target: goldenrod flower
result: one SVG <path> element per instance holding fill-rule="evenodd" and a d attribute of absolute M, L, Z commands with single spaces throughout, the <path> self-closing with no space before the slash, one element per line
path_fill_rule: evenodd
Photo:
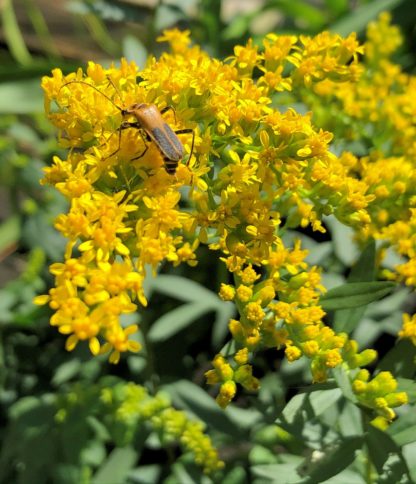
<path fill-rule="evenodd" d="M 47 297 L 37 297 L 37 303 L 48 303 L 55 312 L 50 321 L 68 336 L 67 349 L 73 349 L 79 341 L 87 341 L 93 355 L 110 351 L 110 361 L 116 363 L 124 352 L 141 350 L 133 335 L 138 325 L 122 326 L 120 317 L 147 305 L 143 290 L 143 281 L 149 267 L 155 274 L 162 263 L 196 265 L 198 244 L 207 245 L 233 275 L 235 283 L 221 286 L 220 297 L 235 301 L 240 316 L 228 325 L 237 344 L 236 355 L 214 357 L 213 368 L 206 373 L 209 384 L 220 384 L 219 404 L 225 407 L 235 396 L 238 383 L 252 390 L 260 385 L 247 362 L 252 352 L 267 348 L 284 348 L 290 362 L 304 356 L 310 359 L 314 381 L 324 381 L 331 369 L 344 363 L 354 368 L 370 361 L 376 354 L 362 352 L 343 334 L 337 334 L 324 324 L 319 299 L 325 289 L 320 280 L 320 268 L 309 266 L 299 240 L 287 247 L 282 238 L 286 229 L 310 227 L 314 231 L 324 232 L 323 216 L 331 214 L 357 231 L 361 240 L 371 236 L 387 239 L 411 260 L 397 269 L 397 274 L 409 284 L 416 281 L 416 253 L 413 242 L 416 224 L 416 195 L 411 163 L 403 162 L 401 155 L 358 160 L 353 154 L 334 155 L 335 136 L 316 113 L 299 114 L 289 100 L 282 110 L 276 108 L 275 97 L 286 91 L 298 98 L 334 97 L 343 108 L 342 113 L 368 123 L 388 119 L 400 134 L 391 141 L 395 151 L 408 155 L 416 152 L 412 100 L 416 82 L 395 71 L 386 58 L 391 49 L 374 48 L 371 63 L 377 66 L 378 78 L 369 80 L 360 57 L 364 52 L 353 33 L 346 38 L 326 32 L 313 37 L 266 35 L 261 49 L 250 41 L 244 46 L 235 46 L 234 55 L 222 63 L 190 44 L 189 32 L 170 30 L 158 39 L 170 43 L 171 52 L 150 60 L 143 70 L 125 60 L 107 69 L 90 61 L 86 70 L 64 76 L 59 69 L 43 79 L 46 112 L 60 132 L 61 145 L 71 148 L 65 161 L 55 157 L 52 166 L 46 169 L 43 182 L 55 186 L 69 201 L 69 211 L 58 216 L 55 226 L 68 240 L 64 261 L 51 265 L 56 284 Z M 159 110 L 173 106 L 174 112 L 163 112 L 166 123 L 176 132 L 184 153 L 173 176 L 166 168 L 160 143 L 148 140 L 153 126 L 140 127 L 140 117 L 125 114 L 127 107 L 149 103 Z M 398 95 L 379 112 L 377 104 L 388 90 L 396 89 Z M 392 200 L 404 219 L 383 229 L 381 225 L 391 220 Z M 373 83 L 379 96 L 373 105 Z M 396 80 L 384 85 L 394 72 Z M 389 19 L 383 20 L 386 32 Z M 252 72 L 262 72 L 259 79 Z M 373 45 L 379 41 L 374 33 Z"/>

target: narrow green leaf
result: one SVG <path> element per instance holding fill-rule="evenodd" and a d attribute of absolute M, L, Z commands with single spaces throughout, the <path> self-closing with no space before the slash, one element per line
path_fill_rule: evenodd
<path fill-rule="evenodd" d="M 148 54 L 147 50 L 143 43 L 136 37 L 131 35 L 127 35 L 127 36 L 123 38 L 123 56 L 129 61 L 134 61 L 139 68 L 144 68 Z"/>
<path fill-rule="evenodd" d="M 247 481 L 247 475 L 246 471 L 242 465 L 238 465 L 234 467 L 223 477 L 222 482 L 222 484 L 245 484 Z"/>
<path fill-rule="evenodd" d="M 222 32 L 221 36 L 223 40 L 228 40 L 240 38 L 248 31 L 250 23 L 252 19 L 252 15 L 239 15 L 234 18 Z"/>
<path fill-rule="evenodd" d="M 337 387 L 332 389 L 324 390 L 314 390 L 307 393 L 301 393 L 293 397 L 284 408 L 282 412 L 282 417 L 287 424 L 292 424 L 296 422 L 310 420 L 320 415 L 337 402 L 341 398 L 342 394 L 341 390 Z M 281 422 L 280 417 L 277 422 Z"/>
<path fill-rule="evenodd" d="M 411 289 L 407 287 L 401 288 L 397 291 L 396 291 L 391 295 L 386 297 L 375 305 L 369 307 L 367 316 L 378 319 L 382 317 L 390 316 L 394 312 L 398 310 L 402 311 L 403 305 L 411 293 Z"/>
<path fill-rule="evenodd" d="M 253 482 L 264 484 L 270 483 L 277 484 L 293 484 L 301 482 L 297 470 L 302 461 L 300 457 L 296 456 L 296 460 L 289 462 L 280 464 L 260 465 L 251 466 L 250 469 L 254 476 L 260 478 Z"/>
<path fill-rule="evenodd" d="M 360 408 L 356 405 L 352 403 L 348 400 L 344 400 L 339 407 L 339 411 L 338 424 L 341 435 L 346 437 L 355 436 L 362 436 L 363 434 L 362 414 Z"/>
<path fill-rule="evenodd" d="M 312 27 L 317 29 L 322 27 L 326 22 L 326 15 L 324 11 L 320 10 L 309 2 L 300 0 L 272 0 L 269 4 L 270 8 L 278 9 L 283 13 L 298 20 L 302 20 L 309 28 Z"/>
<path fill-rule="evenodd" d="M 71 379 L 77 375 L 82 365 L 80 360 L 76 358 L 68 361 L 60 365 L 56 370 L 52 380 L 52 384 L 57 387 Z"/>
<path fill-rule="evenodd" d="M 336 216 L 329 216 L 324 218 L 325 225 L 328 226 L 331 233 L 334 250 L 336 256 L 342 263 L 348 267 L 352 266 L 357 259 L 359 254 L 357 247 L 353 239 L 354 233 L 352 229 L 343 224 L 334 217 Z"/>
<path fill-rule="evenodd" d="M 413 404 L 414 403 L 416 402 L 416 383 L 413 378 L 407 378 L 399 377 L 398 379 L 397 377 L 398 387 L 398 391 L 405 391 L 407 394 L 409 399 L 409 403 Z"/>
<path fill-rule="evenodd" d="M 348 0 L 325 0 L 325 3 L 327 7 L 332 14 L 336 16 L 340 15 L 342 13 L 347 11 L 349 7 L 348 2 Z"/>
<path fill-rule="evenodd" d="M 9 82 L 4 82 L 0 84 L 0 113 L 12 113 L 16 114 L 37 113 L 42 112 L 44 108 L 43 103 L 43 95 L 40 86 L 40 82 L 37 78 L 36 80 L 25 80 Z"/>
<path fill-rule="evenodd" d="M 403 448 L 403 456 L 406 462 L 407 467 L 408 467 L 411 480 L 412 483 L 416 482 L 416 441 L 413 442 L 408 444 Z"/>
<path fill-rule="evenodd" d="M 332 369 L 332 373 L 336 382 L 338 386 L 345 398 L 354 403 L 356 403 L 357 399 L 355 395 L 352 390 L 351 383 L 350 379 L 347 373 L 343 368 L 339 366 L 339 367 Z"/>
<path fill-rule="evenodd" d="M 228 326 L 229 320 L 235 315 L 236 309 L 235 305 L 230 302 L 222 302 L 217 309 L 217 316 L 213 326 L 212 335 L 212 343 L 214 347 L 218 347 L 224 340 L 229 331 Z"/>
<path fill-rule="evenodd" d="M 158 275 L 157 277 L 149 281 L 149 285 L 155 290 L 166 295 L 179 300 L 191 302 L 200 302 L 211 305 L 213 308 L 218 305 L 221 301 L 215 292 L 213 292 L 196 282 L 180 276 L 170 275 Z"/>
<path fill-rule="evenodd" d="M 311 265 L 316 265 L 320 264 L 329 257 L 332 251 L 332 244 L 329 240 L 328 242 L 324 242 L 317 244 L 310 249 L 307 257 L 306 256 L 306 261 Z M 303 245 L 301 246 L 304 248 L 306 247 Z"/>
<path fill-rule="evenodd" d="M 386 464 L 389 458 L 393 456 L 396 456 L 394 470 L 395 475 L 390 475 L 391 482 L 405 482 L 400 480 L 403 476 L 407 476 L 410 478 L 408 469 L 405 461 L 402 455 L 401 450 L 390 436 L 385 432 L 369 424 L 366 429 L 366 436 L 365 438 L 370 458 L 376 468 L 378 473 L 381 474 L 386 470 Z"/>
<path fill-rule="evenodd" d="M 400 447 L 415 442 L 416 428 L 416 412 L 410 411 L 402 415 L 396 420 L 388 427 L 387 432 L 393 439 L 396 444 Z"/>
<path fill-rule="evenodd" d="M 173 335 L 195 322 L 196 322 L 199 316 L 212 310 L 211 305 L 198 302 L 184 304 L 157 319 L 153 324 L 148 334 L 149 340 L 153 342 L 159 342 L 167 340 Z"/>
<path fill-rule="evenodd" d="M 97 471 L 92 480 L 92 484 L 124 483 L 125 482 L 130 471 L 136 462 L 137 458 L 137 453 L 132 447 L 128 446 L 121 448 L 117 448 L 113 450 L 106 461 Z"/>
<path fill-rule="evenodd" d="M 172 466 L 172 470 L 175 477 L 175 482 L 182 484 L 199 484 L 198 480 L 192 474 L 192 470 L 188 469 L 184 462 L 176 461 Z"/>
<path fill-rule="evenodd" d="M 5 251 L 11 246 L 16 245 L 20 237 L 21 230 L 20 229 L 20 219 L 18 215 L 13 215 L 0 225 L 0 254 Z"/>
<path fill-rule="evenodd" d="M 376 247 L 373 239 L 366 247 L 361 254 L 358 260 L 352 268 L 348 278 L 348 283 L 367 282 L 375 281 L 375 271 Z M 365 305 L 357 308 L 337 310 L 334 315 L 334 329 L 338 332 L 345 332 L 349 334 L 353 331 L 362 319 L 367 308 Z"/>
<path fill-rule="evenodd" d="M 157 464 L 151 465 L 146 465 L 138 467 L 133 470 L 129 472 L 128 476 L 129 480 L 126 482 L 137 484 L 147 484 L 151 483 L 160 482 L 159 478 L 162 470 L 161 466 Z"/>
<path fill-rule="evenodd" d="M 212 397 L 205 391 L 190 381 L 180 380 L 172 384 L 164 386 L 162 389 L 170 395 L 175 406 L 186 410 L 197 417 L 208 425 L 234 438 L 241 439 L 244 435 L 241 425 L 236 424 L 228 417 L 229 410 L 224 411 L 220 408 Z"/>
<path fill-rule="evenodd" d="M 315 416 L 318 416 L 326 412 L 328 408 L 333 406 L 341 397 L 342 394 L 340 389 L 336 388 L 337 389 L 311 391 L 308 395 L 308 399 L 312 408 L 313 408 Z"/>
<path fill-rule="evenodd" d="M 347 279 L 349 283 L 362 282 L 370 282 L 375 280 L 376 270 L 376 248 L 375 241 L 371 240 L 364 249 L 357 261 L 352 268 L 349 275 Z"/>
<path fill-rule="evenodd" d="M 55 44 L 55 41 L 48 28 L 48 25 L 42 12 L 42 9 L 38 6 L 34 0 L 24 0 L 24 6 L 27 15 L 31 22 L 39 40 L 43 48 L 50 56 L 55 58 L 60 57 L 59 51 Z"/>
<path fill-rule="evenodd" d="M 304 471 L 308 478 L 303 482 L 310 484 L 320 483 L 338 474 L 345 469 L 355 460 L 356 452 L 362 448 L 364 438 L 357 436 L 347 437 L 335 443 L 330 444 L 320 451 L 321 458 L 316 458 L 316 455 L 312 456 L 307 464 L 307 471 Z"/>
<path fill-rule="evenodd" d="M 328 311 L 332 310 L 353 308 L 363 306 L 380 299 L 390 293 L 396 286 L 396 284 L 391 282 L 380 281 L 378 282 L 368 282 L 345 284 L 330 290 L 325 295 L 321 297 L 320 302 L 324 310 Z"/>
<path fill-rule="evenodd" d="M 369 22 L 377 17 L 380 12 L 387 10 L 391 10 L 396 6 L 400 4 L 402 0 L 378 0 L 365 3 L 340 20 L 331 25 L 331 31 L 338 33 L 342 36 L 346 36 L 352 32 L 362 33 L 366 28 Z"/>
<path fill-rule="evenodd" d="M 377 367 L 379 371 L 390 371 L 397 377 L 412 378 L 414 374 L 414 359 L 416 355 L 416 347 L 408 340 L 399 340 L 395 346 L 388 351 L 388 352 L 379 363 Z"/>
<path fill-rule="evenodd" d="M 13 8 L 13 4 L 12 0 L 4 0 L 1 5 L 2 27 L 7 44 L 12 55 L 16 60 L 18 62 L 23 65 L 27 65 L 31 63 L 32 59 L 30 54 L 27 48 L 22 34 Z"/>

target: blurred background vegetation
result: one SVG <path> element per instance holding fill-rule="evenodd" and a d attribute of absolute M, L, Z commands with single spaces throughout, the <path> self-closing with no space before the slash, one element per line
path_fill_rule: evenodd
<path fill-rule="evenodd" d="M 232 53 L 234 45 L 244 43 L 250 36 L 257 42 L 266 32 L 315 34 L 326 29 L 345 35 L 353 31 L 362 36 L 368 23 L 384 10 L 389 10 L 405 36 L 405 45 L 397 61 L 408 71 L 414 71 L 416 63 L 416 12 L 414 0 L 129 0 L 120 1 L 3 0 L 0 4 L 1 19 L 0 42 L 0 378 L 0 439 L 3 449 L 0 459 L 0 482 L 84 482 L 78 473 L 48 474 L 40 464 L 48 461 L 47 449 L 43 455 L 37 446 L 51 438 L 51 418 L 48 398 L 69 388 L 74 382 L 91 383 L 108 374 L 145 384 L 150 390 L 171 384 L 173 402 L 200 417 L 219 433 L 240 426 L 239 441 L 226 441 L 224 456 L 237 478 L 226 482 L 244 482 L 244 463 L 249 450 L 245 442 L 256 442 L 248 414 L 224 417 L 205 393 L 181 380 L 203 387 L 210 360 L 225 340 L 226 322 L 233 313 L 229 306 L 216 304 L 215 293 L 225 278 L 223 266 L 213 267 L 208 252 L 200 254 L 198 270 L 162 268 L 166 278 L 149 283 L 150 306 L 140 322 L 143 332 L 152 323 L 153 328 L 146 346 L 147 354 L 127 356 L 117 367 L 112 367 L 103 359 L 91 358 L 86 347 L 81 346 L 73 353 L 64 352 L 64 339 L 49 323 L 48 310 L 32 306 L 33 295 L 47 292 L 51 280 L 47 270 L 48 264 L 63 259 L 64 241 L 53 229 L 53 218 L 65 209 L 65 201 L 53 190 L 39 185 L 43 167 L 51 162 L 53 155 L 66 156 L 57 145 L 54 130 L 42 114 L 43 106 L 40 78 L 58 66 L 67 74 L 91 60 L 107 65 L 123 56 L 143 67 L 148 54 L 158 55 L 163 47 L 155 41 L 164 29 L 174 27 L 191 30 L 191 38 L 213 56 L 224 58 Z M 304 368 L 301 363 L 289 366 L 266 354 L 256 366 L 263 369 L 262 387 L 259 400 L 251 405 L 264 416 L 264 425 L 271 424 L 282 407 L 292 382 L 303 380 Z M 154 482 L 170 475 L 168 455 L 154 445 L 140 460 L 141 472 L 113 482 Z M 336 249 L 338 237 L 319 245 L 320 257 L 325 257 L 337 283 L 353 256 Z M 83 454 L 88 442 L 71 434 L 66 445 L 78 449 L 73 462 L 94 462 L 97 468 L 105 462 L 105 457 L 93 459 Z M 397 334 L 397 328 L 379 325 L 377 330 L 361 331 L 361 344 L 374 344 L 382 333 Z M 18 465 L 27 467 L 28 473 L 15 477 Z M 179 475 L 184 469 L 176 469 L 176 482 L 186 482 Z M 33 477 L 34 468 L 43 469 L 42 477 Z M 237 406 L 248 407 L 246 397 L 241 397 Z M 119 466 L 129 469 L 139 464 L 128 466 L 121 458 Z M 279 375 L 269 373 L 279 365 Z M 96 478 L 95 483 L 114 483 Z M 391 306 L 387 305 L 385 315 L 391 313 Z M 89 417 L 86 409 L 80 420 Z M 12 434 L 20 427 L 22 434 Z"/>

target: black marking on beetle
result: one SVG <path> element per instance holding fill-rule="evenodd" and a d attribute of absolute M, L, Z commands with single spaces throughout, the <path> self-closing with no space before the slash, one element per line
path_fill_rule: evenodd
<path fill-rule="evenodd" d="M 171 130 L 173 134 L 173 138 L 168 138 L 164 132 L 159 128 L 155 126 L 149 134 L 153 137 L 158 147 L 164 156 L 170 160 L 178 162 L 183 158 L 183 147 L 177 139 L 176 134 Z"/>

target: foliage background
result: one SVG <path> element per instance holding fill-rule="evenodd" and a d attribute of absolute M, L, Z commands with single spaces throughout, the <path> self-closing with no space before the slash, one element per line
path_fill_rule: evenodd
<path fill-rule="evenodd" d="M 48 165 L 55 154 L 66 156 L 56 143 L 54 130 L 44 117 L 40 78 L 56 66 L 69 73 L 90 59 L 108 63 L 123 56 L 143 67 L 147 53 L 158 54 L 161 48 L 155 41 L 163 29 L 174 26 L 191 29 L 193 39 L 216 58 L 230 55 L 235 44 L 243 44 L 249 36 L 259 40 L 266 32 L 315 34 L 326 29 L 345 35 L 353 31 L 363 34 L 367 23 L 384 10 L 390 10 L 405 36 L 405 47 L 396 61 L 413 73 L 416 63 L 415 11 L 412 0 L 246 1 L 209 0 L 128 2 L 104 1 L 43 2 L 5 0 L 1 6 L 2 22 L 0 60 L 0 261 L 0 395 L 1 429 L 0 482 L 87 482 L 115 484 L 123 482 L 201 482 L 201 473 L 187 456 L 180 458 L 175 444 L 164 445 L 149 433 L 130 448 L 111 441 L 97 429 L 92 440 L 89 430 L 102 415 L 93 406 L 105 375 L 146 385 L 151 393 L 163 387 L 177 407 L 204 421 L 227 466 L 223 482 L 271 482 L 286 469 L 288 475 L 303 462 L 310 483 L 338 474 L 339 449 L 326 449 L 327 461 L 314 468 L 313 450 L 305 451 L 301 439 L 324 442 L 315 436 L 331 427 L 330 400 L 315 387 L 311 407 L 291 435 L 273 424 L 287 402 L 311 381 L 306 367 L 301 361 L 291 364 L 266 353 L 255 364 L 262 371 L 260 396 L 241 395 L 235 404 L 223 413 L 207 393 L 204 374 L 224 340 L 227 320 L 233 315 L 232 305 L 222 304 L 216 295 L 221 282 L 228 282 L 222 265 L 215 266 L 209 252 L 201 253 L 197 270 L 161 268 L 163 277 L 148 281 L 149 306 L 139 323 L 148 335 L 147 354 L 130 355 L 117 366 L 110 366 L 104 358 L 91 358 L 86 348 L 80 347 L 73 353 L 64 352 L 62 336 L 49 326 L 49 312 L 32 304 L 34 295 L 46 292 L 51 281 L 46 267 L 63 256 L 64 242 L 52 227 L 53 218 L 65 208 L 65 202 L 55 191 L 39 186 L 43 166 Z M 404 342 L 394 346 L 403 311 L 415 309 L 408 290 L 404 289 L 370 310 L 354 335 L 362 347 L 374 347 L 383 358 L 377 368 L 392 370 L 397 351 L 412 362 L 413 346 Z M 321 240 L 307 232 L 301 235 L 315 263 L 325 260 L 325 284 L 329 289 L 344 282 L 346 273 L 358 256 L 347 229 L 337 224 Z M 57 432 L 55 423 L 56 395 L 86 395 L 89 387 L 88 403 Z M 363 464 L 356 463 L 356 469 L 348 469 L 328 482 L 374 482 L 360 479 Z M 339 414 L 350 426 L 356 417 L 347 406 Z M 353 461 L 355 447 L 343 446 L 342 459 Z M 392 444 L 389 440 L 375 460 L 384 461 Z M 372 438 L 381 443 L 386 437 L 374 428 Z M 275 457 L 283 448 L 287 454 L 284 463 Z M 49 459 L 53 448 L 61 449 L 55 459 Z M 404 369 L 400 376 L 412 377 L 412 371 Z"/>

